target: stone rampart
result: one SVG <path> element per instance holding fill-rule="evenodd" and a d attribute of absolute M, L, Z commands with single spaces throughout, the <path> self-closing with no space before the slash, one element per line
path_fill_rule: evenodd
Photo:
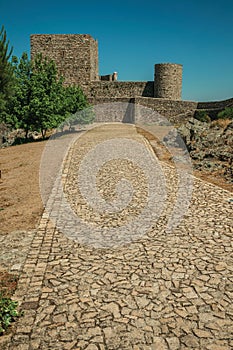
<path fill-rule="evenodd" d="M 107 102 L 129 102 L 146 107 L 161 114 L 172 122 L 175 123 L 188 117 L 195 115 L 195 111 L 206 110 L 210 116 L 216 116 L 218 112 L 227 107 L 233 107 L 233 99 L 229 99 L 224 101 L 206 102 L 181 101 L 182 83 L 182 65 L 170 63 L 155 64 L 154 81 L 117 81 L 117 73 L 99 76 L 98 69 L 98 42 L 87 34 L 37 34 L 31 36 L 31 58 L 33 59 L 37 53 L 41 53 L 46 56 L 54 60 L 57 66 L 59 75 L 64 77 L 66 85 L 80 85 L 90 102 L 96 104 Z M 148 115 L 148 111 L 140 115 L 131 111 L 130 118 L 128 113 L 122 112 L 120 117 L 116 109 L 107 116 L 101 117 L 101 112 L 98 112 L 98 119 L 106 119 L 106 121 L 139 121 L 143 121 L 143 118 L 148 122 L 155 117 Z"/>
<path fill-rule="evenodd" d="M 229 107 L 233 108 L 233 98 L 227 100 L 208 102 L 199 102 L 197 106 L 197 112 L 201 110 L 202 110 L 206 111 L 209 116 L 214 119 L 215 118 L 216 118 L 219 112 L 223 110 L 227 107 Z"/>
<path fill-rule="evenodd" d="M 197 102 L 187 101 L 182 101 L 163 99 L 156 98 L 140 97 L 135 98 L 135 103 L 148 108 L 148 110 L 146 108 L 145 113 L 141 113 L 137 118 L 137 122 L 144 123 L 142 122 L 148 123 L 154 121 L 150 119 L 150 115 L 147 111 L 151 110 L 158 112 L 162 116 L 163 116 L 173 123 L 177 123 L 180 119 L 184 120 L 194 115 L 197 107 Z"/>
<path fill-rule="evenodd" d="M 154 81 L 144 82 L 134 82 L 112 81 L 95 81 L 88 84 L 82 85 L 83 90 L 86 95 L 90 98 L 99 98 L 106 97 L 113 98 L 111 97 L 121 98 L 130 97 L 132 98 L 138 96 L 144 96 L 153 97 L 154 93 Z"/>
<path fill-rule="evenodd" d="M 144 123 L 152 123 L 157 122 L 157 117 L 155 112 L 158 112 L 162 116 L 169 120 L 172 123 L 176 123 L 180 121 L 181 115 L 183 120 L 187 119 L 194 115 L 197 106 L 197 102 L 183 101 L 175 101 L 160 99 L 141 97 L 130 98 L 104 97 L 101 98 L 89 98 L 90 103 L 98 106 L 99 105 L 104 104 L 104 109 L 98 108 L 98 114 L 96 114 L 96 121 L 99 122 L 126 122 L 143 124 Z M 102 109 L 106 113 L 101 114 Z M 126 111 L 122 114 L 122 109 Z"/>
<path fill-rule="evenodd" d="M 200 109 L 224 109 L 226 107 L 233 107 L 233 98 L 228 99 L 219 101 L 207 102 L 198 102 L 198 104 L 197 108 Z"/>

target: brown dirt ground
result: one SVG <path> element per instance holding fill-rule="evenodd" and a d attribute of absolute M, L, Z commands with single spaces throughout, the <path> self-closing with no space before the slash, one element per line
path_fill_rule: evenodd
<path fill-rule="evenodd" d="M 35 227 L 40 217 L 43 208 L 39 190 L 39 169 L 41 156 L 46 142 L 35 142 L 6 148 L 0 150 L 1 157 L 0 164 L 1 175 L 0 184 L 0 193 L 1 197 L 0 204 L 0 234 L 6 234 L 13 231 L 20 230 L 27 230 Z"/>
<path fill-rule="evenodd" d="M 14 293 L 16 289 L 17 286 L 18 276 L 9 273 L 5 271 L 0 271 L 0 294 L 1 292 L 4 296 L 5 297 L 11 297 Z"/>

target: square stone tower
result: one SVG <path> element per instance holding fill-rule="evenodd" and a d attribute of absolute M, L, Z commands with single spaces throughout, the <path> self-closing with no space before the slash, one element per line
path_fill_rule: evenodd
<path fill-rule="evenodd" d="M 57 66 L 59 75 L 64 76 L 64 85 L 70 85 L 74 84 L 82 85 L 94 81 L 99 80 L 98 67 L 98 42 L 89 35 L 87 34 L 82 35 L 82 34 L 35 34 L 30 36 L 31 46 L 31 59 L 33 59 L 37 53 L 42 53 L 43 56 L 46 56 L 54 60 Z"/>

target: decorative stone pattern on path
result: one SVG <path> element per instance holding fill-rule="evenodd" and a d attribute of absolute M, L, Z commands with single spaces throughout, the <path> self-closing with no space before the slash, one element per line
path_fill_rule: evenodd
<path fill-rule="evenodd" d="M 193 196 L 189 209 L 178 227 L 173 232 L 165 233 L 166 221 L 175 192 L 175 176 L 174 169 L 163 164 L 166 175 L 169 202 L 164 213 L 145 236 L 130 244 L 113 249 L 96 249 L 90 246 L 85 246 L 69 239 L 55 228 L 49 218 L 48 214 L 44 213 L 24 264 L 17 291 L 14 298 L 20 302 L 25 315 L 18 320 L 16 331 L 9 346 L 9 350 L 51 349 L 56 350 L 103 350 L 107 349 L 158 350 L 194 349 L 209 350 L 229 350 L 233 348 L 233 297 L 232 214 L 232 204 L 227 201 L 231 193 L 195 178 Z M 108 136 L 116 137 L 120 132 L 128 133 L 128 137 L 137 138 L 134 127 L 122 125 L 112 129 L 108 126 Z M 103 128 L 92 137 L 89 142 L 97 142 L 99 137 L 102 141 Z M 71 165 L 70 172 L 75 171 L 74 164 L 69 159 Z M 73 150 L 77 147 L 78 143 L 73 145 Z"/>

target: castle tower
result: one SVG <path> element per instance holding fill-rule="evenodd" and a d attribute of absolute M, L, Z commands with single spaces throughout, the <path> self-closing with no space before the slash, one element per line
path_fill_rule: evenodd
<path fill-rule="evenodd" d="M 47 56 L 55 61 L 58 69 L 58 73 L 64 77 L 65 81 L 64 80 L 65 85 L 77 84 L 81 85 L 92 81 L 99 80 L 98 69 L 98 42 L 89 35 L 75 34 L 71 34 L 67 35 L 63 34 L 36 34 L 30 36 L 31 44 L 31 59 L 33 59 L 37 53 L 42 53 L 42 55 Z"/>
<path fill-rule="evenodd" d="M 161 64 L 155 64 L 154 79 L 154 97 L 159 98 L 174 100 L 181 100 L 182 88 L 182 65 L 178 64 L 165 63 Z"/>

